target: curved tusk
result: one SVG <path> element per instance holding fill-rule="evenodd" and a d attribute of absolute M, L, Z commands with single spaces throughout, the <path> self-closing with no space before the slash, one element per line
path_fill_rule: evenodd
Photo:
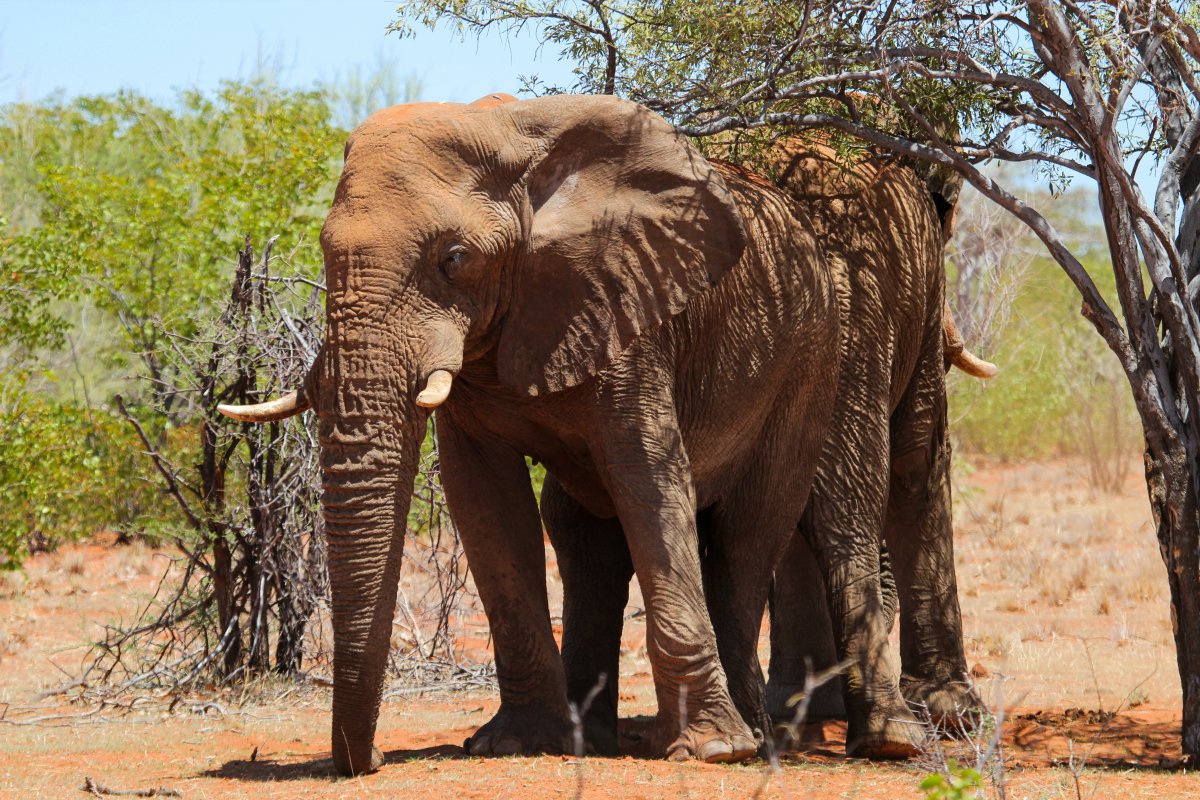
<path fill-rule="evenodd" d="M 447 370 L 439 369 L 431 373 L 427 379 L 425 387 L 418 395 L 415 402 L 419 406 L 432 409 L 441 405 L 448 397 L 452 386 L 453 374 Z"/>
<path fill-rule="evenodd" d="M 999 369 L 996 365 L 981 359 L 966 349 L 965 341 L 959 331 L 951 313 L 948 303 L 944 302 L 943 311 L 943 336 L 944 352 L 947 362 L 946 369 L 953 365 L 965 373 L 974 377 L 984 379 L 992 378 L 999 373 Z"/>
<path fill-rule="evenodd" d="M 999 367 L 976 356 L 964 348 L 958 353 L 952 356 L 951 363 L 965 373 L 974 377 L 984 379 L 992 378 L 999 373 Z"/>
<path fill-rule="evenodd" d="M 262 423 L 276 421 L 288 418 L 300 413 L 309 408 L 310 404 L 305 400 L 299 398 L 297 390 L 274 400 L 258 404 L 241 406 L 237 405 L 221 404 L 217 406 L 217 410 L 222 414 L 233 419 L 248 422 Z"/>

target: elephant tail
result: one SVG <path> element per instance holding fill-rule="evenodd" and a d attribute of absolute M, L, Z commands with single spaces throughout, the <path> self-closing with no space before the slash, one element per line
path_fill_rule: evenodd
<path fill-rule="evenodd" d="M 947 370 L 952 366 L 976 378 L 987 379 L 995 376 L 1000 371 L 997 366 L 976 356 L 967 349 L 963 338 L 959 331 L 948 306 L 944 306 L 943 318 L 944 348 L 945 365 Z"/>

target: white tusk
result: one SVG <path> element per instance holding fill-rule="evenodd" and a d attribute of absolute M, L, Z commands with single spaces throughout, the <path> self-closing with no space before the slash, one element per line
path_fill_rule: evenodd
<path fill-rule="evenodd" d="M 447 370 L 439 369 L 431 373 L 427 379 L 425 387 L 418 395 L 415 402 L 419 406 L 432 409 L 441 405 L 448 397 L 452 386 L 453 374 Z"/>
<path fill-rule="evenodd" d="M 305 400 L 298 400 L 298 392 L 294 391 L 274 400 L 258 404 L 241 406 L 237 405 L 221 404 L 217 406 L 217 410 L 223 415 L 240 421 L 261 423 L 282 420 L 300 413 L 309 408 L 309 403 Z"/>
<path fill-rule="evenodd" d="M 988 379 L 997 375 L 1000 371 L 998 366 L 979 358 L 964 348 L 960 353 L 952 357 L 952 364 L 965 373 L 977 378 Z"/>

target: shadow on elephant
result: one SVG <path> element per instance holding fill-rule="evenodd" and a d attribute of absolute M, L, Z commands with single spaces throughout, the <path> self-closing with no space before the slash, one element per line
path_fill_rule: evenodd
<path fill-rule="evenodd" d="M 761 701 L 762 676 L 756 649 L 758 629 L 742 630 L 722 602 L 748 573 L 736 565 L 763 556 L 709 528 L 712 516 L 743 517 L 745 526 L 758 525 L 765 511 L 762 497 L 731 508 L 702 508 L 698 515 L 699 547 L 704 563 L 705 590 L 733 698 L 749 723 L 767 731 L 767 717 L 789 718 L 789 701 L 804 689 L 808 670 L 847 664 L 843 678 L 815 694 L 812 717 L 847 716 L 847 752 L 881 759 L 915 755 L 925 735 L 909 704 L 924 709 L 939 723 L 979 704 L 967 683 L 953 559 L 944 369 L 951 363 L 978 377 L 990 377 L 995 368 L 966 352 L 944 307 L 943 234 L 954 208 L 902 164 L 881 159 L 863 161 L 850 170 L 830 152 L 803 148 L 782 153 L 778 177 L 814 226 L 839 279 L 843 326 L 837 400 L 816 478 L 794 541 L 776 570 L 771 609 L 771 677 L 768 709 Z M 598 753 L 615 753 L 617 653 L 630 570 L 619 520 L 591 518 L 560 485 L 548 479 L 541 507 L 564 579 L 564 657 L 569 696 L 578 704 L 605 675 L 606 688 L 588 710 L 588 737 Z M 898 600 L 900 606 L 902 675 L 891 666 L 887 640 Z M 886 542 L 894 568 L 880 572 L 881 538 Z"/>

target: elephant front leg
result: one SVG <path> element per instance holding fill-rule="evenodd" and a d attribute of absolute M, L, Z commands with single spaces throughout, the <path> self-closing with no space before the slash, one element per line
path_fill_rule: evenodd
<path fill-rule="evenodd" d="M 547 475 L 541 497 L 541 510 L 547 533 L 555 549 L 564 587 L 562 655 L 569 701 L 583 713 L 584 744 L 589 751 L 606 756 L 618 755 L 618 671 L 623 618 L 633 569 L 624 534 L 617 519 L 601 519 L 593 515 L 567 494 L 552 476 Z"/>
<path fill-rule="evenodd" d="M 666 756 L 674 760 L 697 758 L 710 762 L 742 760 L 756 753 L 757 743 L 730 697 L 702 587 L 695 517 L 695 503 L 687 460 L 677 431 L 660 429 L 648 432 L 632 431 L 607 441 L 605 454 L 610 491 L 628 541 L 634 567 L 647 607 L 647 647 L 652 666 L 658 703 L 658 742 Z"/>
<path fill-rule="evenodd" d="M 569 752 L 571 727 L 562 665 L 551 628 L 545 582 L 545 554 L 539 516 L 523 455 L 506 445 L 495 441 L 483 442 L 463 434 L 444 415 L 437 428 L 443 479 L 447 500 L 461 538 L 472 574 L 487 614 L 494 645 L 501 704 L 495 716 L 463 744 L 472 755 L 512 755 Z"/>

